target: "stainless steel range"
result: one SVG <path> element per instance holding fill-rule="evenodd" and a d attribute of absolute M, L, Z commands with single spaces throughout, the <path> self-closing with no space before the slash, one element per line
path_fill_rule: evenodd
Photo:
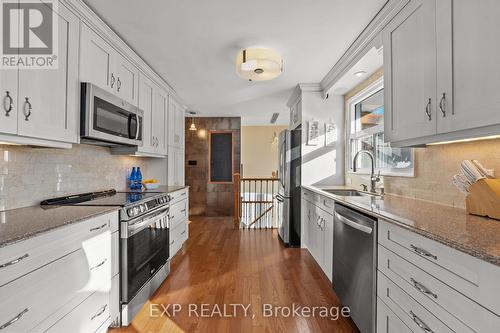
<path fill-rule="evenodd" d="M 122 327 L 128 325 L 144 304 L 165 279 L 170 272 L 169 253 L 169 221 L 168 217 L 170 196 L 165 193 L 137 192 L 118 192 L 114 190 L 88 193 L 46 200 L 40 204 L 45 205 L 111 206 L 119 206 L 120 232 L 120 277 L 121 323 Z"/>

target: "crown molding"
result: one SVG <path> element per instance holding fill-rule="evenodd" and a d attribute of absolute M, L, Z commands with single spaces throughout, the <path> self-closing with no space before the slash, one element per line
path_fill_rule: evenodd
<path fill-rule="evenodd" d="M 333 67 L 320 82 L 324 94 L 325 96 L 335 83 L 366 54 L 369 49 L 374 46 L 378 48 L 382 45 L 380 33 L 384 28 L 394 17 L 410 0 L 388 0 L 382 8 L 370 22 L 342 56 Z"/>

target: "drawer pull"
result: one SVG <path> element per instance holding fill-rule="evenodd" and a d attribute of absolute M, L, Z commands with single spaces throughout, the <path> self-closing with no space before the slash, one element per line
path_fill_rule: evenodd
<path fill-rule="evenodd" d="M 185 229 L 182 233 L 181 231 L 181 235 L 183 235 L 187 232 L 186 231 Z"/>
<path fill-rule="evenodd" d="M 9 262 L 5 263 L 0 265 L 0 268 L 4 268 L 18 263 L 22 260 L 30 256 L 29 255 L 28 253 L 27 253 L 22 256 Z"/>
<path fill-rule="evenodd" d="M 415 252 L 420 255 L 427 257 L 433 258 L 433 259 L 437 260 L 437 256 L 436 256 L 424 249 L 417 247 L 412 244 L 410 246 L 413 250 Z"/>
<path fill-rule="evenodd" d="M 173 245 L 175 243 L 174 239 L 173 241 L 171 241 L 169 245 Z"/>
<path fill-rule="evenodd" d="M 91 228 L 90 231 L 91 232 L 105 228 L 107 225 L 107 223 L 104 224 L 98 227 Z"/>
<path fill-rule="evenodd" d="M 423 285 L 417 281 L 412 278 L 411 277 L 411 281 L 416 289 L 422 293 L 428 295 L 432 296 L 435 298 L 439 297 L 438 296 Z"/>
<path fill-rule="evenodd" d="M 103 306 L 98 313 L 94 314 L 91 318 L 91 320 L 93 320 L 98 317 L 102 315 L 106 310 L 107 306 L 107 304 Z"/>
<path fill-rule="evenodd" d="M 91 271 L 98 268 L 102 266 L 106 263 L 107 259 L 107 258 L 103 260 L 103 261 L 96 265 L 90 268 Z"/>
<path fill-rule="evenodd" d="M 180 211 L 184 213 L 186 212 L 186 209 L 184 209 L 182 210 Z"/>
<path fill-rule="evenodd" d="M 427 324 L 411 311 L 410 310 L 410 315 L 411 315 L 414 322 L 425 332 L 430 333 L 434 333 L 434 332 Z"/>
<path fill-rule="evenodd" d="M 13 318 L 4 324 L 0 326 L 0 330 L 2 330 L 8 327 L 16 322 L 21 319 L 23 315 L 29 311 L 28 307 L 27 309 L 26 307 L 25 309 Z"/>

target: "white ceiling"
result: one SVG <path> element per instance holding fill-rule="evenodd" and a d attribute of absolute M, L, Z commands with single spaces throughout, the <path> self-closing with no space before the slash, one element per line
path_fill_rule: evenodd
<path fill-rule="evenodd" d="M 231 0 L 213 0 L 209 1 L 191 0 L 174 1 L 170 0 L 152 0 L 148 1 L 126 0 L 105 1 L 101 0 L 85 0 L 132 48 L 162 76 L 167 80 L 192 110 L 200 111 L 200 116 L 241 116 L 243 124 L 268 124 L 273 112 L 281 112 L 277 123 L 288 124 L 288 117 L 285 103 L 297 83 L 317 83 L 324 77 L 363 29 L 383 6 L 387 0 L 255 0 L 251 1 Z M 264 46 L 274 48 L 282 54 L 285 66 L 284 73 L 275 80 L 264 82 L 247 82 L 235 74 L 234 61 L 239 50 L 251 46 Z"/>

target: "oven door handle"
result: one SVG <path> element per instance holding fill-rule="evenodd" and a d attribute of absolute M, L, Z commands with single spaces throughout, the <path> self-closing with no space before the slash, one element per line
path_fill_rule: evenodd
<path fill-rule="evenodd" d="M 135 234 L 144 229 L 150 225 L 155 223 L 159 219 L 167 219 L 166 227 L 169 228 L 168 217 L 169 208 L 167 208 L 157 211 L 150 215 L 146 215 L 142 220 L 132 224 L 127 223 L 125 239 Z"/>

